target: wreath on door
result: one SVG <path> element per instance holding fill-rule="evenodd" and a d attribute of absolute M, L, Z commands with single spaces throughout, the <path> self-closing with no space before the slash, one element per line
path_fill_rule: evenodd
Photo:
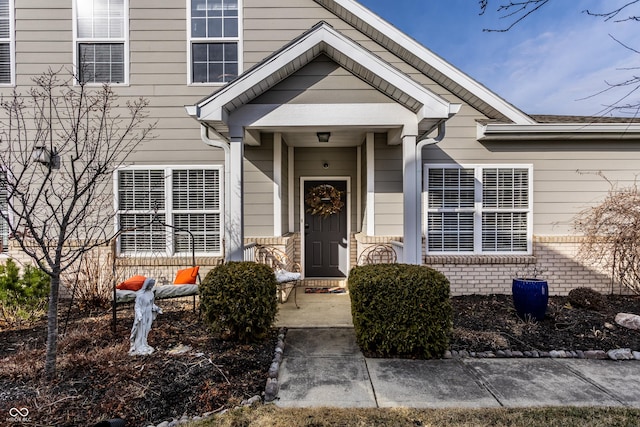
<path fill-rule="evenodd" d="M 323 184 L 318 186 L 311 188 L 307 194 L 305 202 L 309 207 L 306 212 L 326 218 L 341 211 L 344 207 L 344 203 L 341 199 L 345 192 L 338 190 L 334 187 L 328 184 Z"/>

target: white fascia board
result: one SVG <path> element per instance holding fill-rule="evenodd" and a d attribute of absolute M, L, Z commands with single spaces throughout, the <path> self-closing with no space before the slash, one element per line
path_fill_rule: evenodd
<path fill-rule="evenodd" d="M 629 140 L 640 140 L 640 124 L 622 123 L 596 123 L 592 124 L 584 123 L 547 123 L 531 125 L 520 125 L 492 123 L 488 124 L 478 124 L 478 140 L 484 141 L 495 140 L 601 140 L 606 139 Z"/>
<path fill-rule="evenodd" d="M 407 35 L 360 4 L 352 0 L 332 0 L 338 5 L 373 27 L 391 41 L 402 46 L 415 55 L 427 64 L 457 83 L 514 122 L 520 124 L 535 124 L 534 120 L 487 88 L 458 69 Z"/>
<path fill-rule="evenodd" d="M 188 115 L 194 118 L 197 118 L 197 106 L 193 105 L 187 105 L 184 107 Z"/>
<path fill-rule="evenodd" d="M 224 121 L 224 107 L 243 93 L 250 90 L 263 80 L 265 80 L 319 45 L 323 47 L 322 51 L 328 54 L 323 44 L 327 45 L 354 61 L 380 78 L 418 101 L 424 105 L 419 115 L 434 118 L 447 118 L 451 107 L 449 102 L 425 88 L 401 72 L 349 39 L 334 30 L 326 24 L 323 24 L 269 60 L 247 74 L 230 83 L 224 88 L 198 104 L 198 119 L 204 121 Z"/>
<path fill-rule="evenodd" d="M 403 126 L 409 134 L 415 135 L 418 131 L 416 117 L 414 113 L 400 105 L 395 103 L 372 103 L 368 104 L 350 103 L 343 104 L 246 104 L 230 114 L 229 127 L 250 127 L 259 128 L 321 126 L 380 127 L 392 127 Z"/>

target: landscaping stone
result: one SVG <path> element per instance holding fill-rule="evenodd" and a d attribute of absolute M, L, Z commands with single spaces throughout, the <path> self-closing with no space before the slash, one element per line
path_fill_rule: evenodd
<path fill-rule="evenodd" d="M 611 360 L 630 360 L 634 358 L 632 353 L 630 349 L 626 348 L 624 349 L 614 349 L 607 352 L 607 354 Z"/>
<path fill-rule="evenodd" d="M 615 318 L 615 322 L 619 325 L 629 329 L 636 330 L 640 330 L 640 316 L 634 314 L 628 313 L 618 313 Z"/>

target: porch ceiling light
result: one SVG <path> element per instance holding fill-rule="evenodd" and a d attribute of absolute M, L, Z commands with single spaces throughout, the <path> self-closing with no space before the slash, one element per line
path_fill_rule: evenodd
<path fill-rule="evenodd" d="M 330 132 L 317 132 L 318 142 L 323 143 L 325 143 L 329 142 L 330 136 L 331 135 Z"/>

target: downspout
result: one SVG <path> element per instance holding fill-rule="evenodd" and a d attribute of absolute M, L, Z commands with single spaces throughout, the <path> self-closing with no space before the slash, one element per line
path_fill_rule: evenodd
<path fill-rule="evenodd" d="M 422 198 L 423 190 L 423 179 L 422 175 L 423 171 L 422 158 L 422 151 L 426 146 L 435 145 L 444 139 L 446 127 L 445 125 L 446 121 L 442 120 L 438 125 L 438 134 L 433 138 L 426 138 L 426 134 L 423 134 L 420 138 L 416 146 L 416 160 L 417 164 L 416 171 L 416 176 L 417 184 L 416 188 L 421 189 L 418 196 L 419 200 L 417 204 L 417 216 L 420 228 L 419 231 L 419 235 L 422 236 L 423 225 L 422 210 L 422 206 L 423 202 Z M 416 244 L 415 253 L 420 254 L 419 263 L 422 264 L 422 238 L 418 238 Z"/>
<path fill-rule="evenodd" d="M 227 228 L 228 220 L 230 217 L 229 207 L 230 189 L 230 148 L 229 144 L 223 136 L 203 123 L 201 123 L 201 139 L 205 144 L 215 148 L 219 148 L 224 150 L 225 161 L 224 172 L 224 224 L 225 224 L 223 237 L 224 247 L 224 257 L 226 258 L 230 252 L 229 243 L 227 238 L 228 232 Z M 210 139 L 208 132 L 210 130 L 215 133 L 216 139 Z"/>

